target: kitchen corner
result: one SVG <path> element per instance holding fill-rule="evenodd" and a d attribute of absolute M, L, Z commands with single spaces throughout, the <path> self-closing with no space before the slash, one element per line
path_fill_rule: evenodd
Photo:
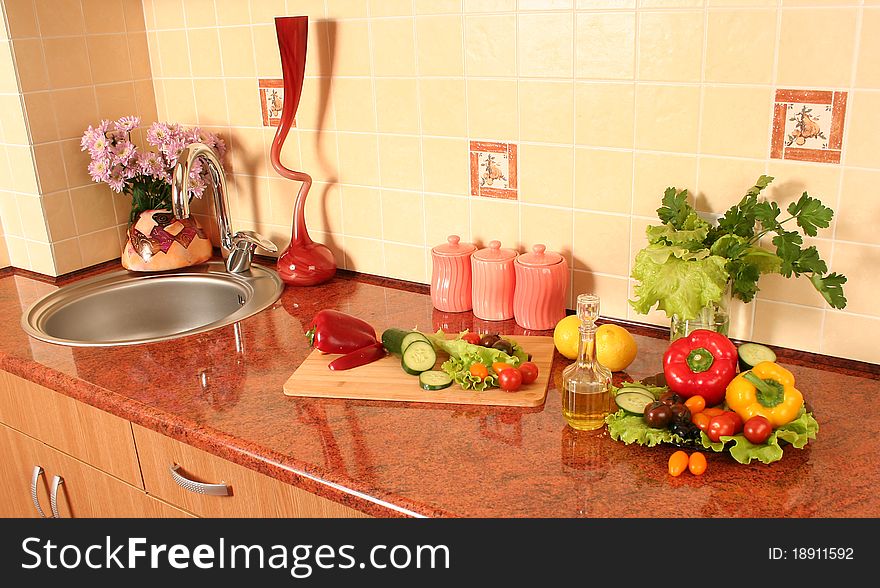
<path fill-rule="evenodd" d="M 286 397 L 282 385 L 311 351 L 305 333 L 314 314 L 326 307 L 360 316 L 379 329 L 402 325 L 423 329 L 465 330 L 477 321 L 470 312 L 446 313 L 434 309 L 426 286 L 343 272 L 319 288 L 287 288 L 274 306 L 238 323 L 188 337 L 132 347 L 90 348 L 65 347 L 33 340 L 14 328 L 0 334 L 0 370 L 131 422 L 136 441 L 151 437 L 152 431 L 182 443 L 176 459 L 193 448 L 307 492 L 298 502 L 305 505 L 316 496 L 329 502 L 312 512 L 335 513 L 323 516 L 540 517 L 871 517 L 880 512 L 880 499 L 873 490 L 880 482 L 875 456 L 880 455 L 880 432 L 868 415 L 880 410 L 877 366 L 779 349 L 779 360 L 797 376 L 822 427 L 821 437 L 802 450 L 787 450 L 784 459 L 772 466 L 739 464 L 722 454 L 709 456 L 711 476 L 670 479 L 665 469 L 668 452 L 616 443 L 605 432 L 579 433 L 566 426 L 560 412 L 560 377 L 569 360 L 556 353 L 545 405 L 531 409 Z M 10 325 L 18 322 L 22 308 L 57 287 L 20 272 L 0 277 L 0 320 Z M 636 379 L 655 375 L 668 342 L 668 332 L 627 324 L 639 344 L 639 355 L 625 374 Z M 298 516 L 266 499 L 235 516 Z M 8 390 L 3 391 L 0 421 L 15 415 Z M 497 323 L 500 332 L 516 337 L 525 331 L 510 320 Z M 152 476 L 144 469 L 148 495 Z"/>

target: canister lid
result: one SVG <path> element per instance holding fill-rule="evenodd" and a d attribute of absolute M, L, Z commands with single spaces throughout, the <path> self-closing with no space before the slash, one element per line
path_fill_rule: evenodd
<path fill-rule="evenodd" d="M 476 251 L 473 255 L 475 259 L 482 261 L 501 261 L 512 260 L 517 256 L 517 252 L 513 249 L 501 248 L 501 242 L 497 240 L 493 240 L 488 243 L 488 247 Z"/>
<path fill-rule="evenodd" d="M 476 246 L 470 243 L 460 243 L 460 237 L 457 235 L 450 235 L 447 240 L 447 243 L 438 245 L 432 248 L 432 252 L 444 256 L 459 256 L 468 255 L 476 250 Z"/>
<path fill-rule="evenodd" d="M 528 266 L 548 266 L 557 264 L 563 261 L 563 257 L 558 253 L 550 251 L 546 251 L 545 245 L 541 244 L 537 244 L 532 247 L 532 252 L 528 253 L 524 253 L 518 256 L 517 260 L 520 264 Z"/>

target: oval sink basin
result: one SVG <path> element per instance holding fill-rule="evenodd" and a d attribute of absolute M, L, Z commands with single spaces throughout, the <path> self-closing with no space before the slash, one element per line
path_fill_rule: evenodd
<path fill-rule="evenodd" d="M 29 335 L 40 340 L 70 346 L 119 346 L 167 340 L 203 332 L 239 321 L 257 313 L 273 304 L 281 295 L 285 285 L 274 270 L 253 264 L 249 272 L 238 274 L 227 272 L 222 261 L 212 262 L 169 272 L 143 274 L 122 270 L 100 275 L 64 286 L 36 301 L 22 314 L 22 326 Z"/>

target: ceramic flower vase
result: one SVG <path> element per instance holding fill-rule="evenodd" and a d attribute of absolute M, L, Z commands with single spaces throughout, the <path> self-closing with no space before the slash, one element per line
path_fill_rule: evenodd
<path fill-rule="evenodd" d="M 293 122 L 301 96 L 304 77 L 308 32 L 308 17 L 304 16 L 276 17 L 275 22 L 282 66 L 284 97 L 280 122 L 271 147 L 270 159 L 275 170 L 283 177 L 301 183 L 295 202 L 290 244 L 280 255 L 277 261 L 277 270 L 284 283 L 296 286 L 310 286 L 326 282 L 336 274 L 336 265 L 334 256 L 328 247 L 311 239 L 305 225 L 305 201 L 312 182 L 309 174 L 292 170 L 283 166 L 280 160 L 281 149 Z"/>
<path fill-rule="evenodd" d="M 130 224 L 121 257 L 122 266 L 131 271 L 147 272 L 177 269 L 207 262 L 213 254 L 213 248 L 210 238 L 194 218 L 176 219 L 170 210 L 147 210 L 140 213 L 134 222 Z"/>

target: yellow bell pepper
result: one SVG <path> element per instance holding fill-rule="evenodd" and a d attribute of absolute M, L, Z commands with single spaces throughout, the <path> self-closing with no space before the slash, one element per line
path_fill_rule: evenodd
<path fill-rule="evenodd" d="M 792 373 L 774 362 L 766 361 L 759 363 L 750 370 L 736 376 L 727 387 L 725 397 L 728 407 L 739 415 L 744 422 L 753 416 L 759 415 L 768 419 L 774 428 L 780 427 L 796 419 L 804 403 L 802 394 L 794 387 L 795 381 Z"/>

